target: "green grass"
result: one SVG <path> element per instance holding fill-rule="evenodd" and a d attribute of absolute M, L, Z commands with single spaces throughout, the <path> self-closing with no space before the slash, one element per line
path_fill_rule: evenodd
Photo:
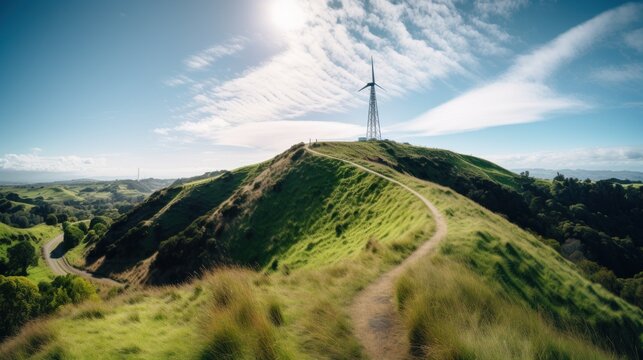
<path fill-rule="evenodd" d="M 432 231 L 430 218 L 422 203 L 400 187 L 348 165 L 306 154 L 296 163 L 278 184 L 278 188 L 264 193 L 254 206 L 249 216 L 242 217 L 228 235 L 231 243 L 231 257 L 243 264 L 259 264 L 267 269 L 277 262 L 282 267 L 293 269 L 304 266 L 316 266 L 330 264 L 342 259 L 356 257 L 369 240 L 389 245 L 393 244 L 408 253 L 413 249 L 415 238 Z"/>
<path fill-rule="evenodd" d="M 263 265 L 256 271 L 235 269 L 219 270 L 180 286 L 132 290 L 114 298 L 65 309 L 61 313 L 24 330 L 17 338 L 3 345 L 0 352 L 36 358 L 59 355 L 63 358 L 151 359 L 164 358 L 205 359 L 213 358 L 270 359 L 364 359 L 358 340 L 354 337 L 347 308 L 356 294 L 385 271 L 393 267 L 432 233 L 435 225 L 420 202 L 393 185 L 344 164 L 323 158 L 304 155 L 279 175 L 270 164 L 249 168 L 245 190 L 254 189 L 253 181 L 260 180 L 255 192 L 246 192 L 244 211 L 234 218 L 234 228 L 225 236 L 248 247 L 247 253 L 234 253 L 245 261 Z M 358 156 L 362 163 L 409 185 L 435 203 L 448 221 L 448 236 L 435 255 L 420 262 L 400 279 L 396 291 L 400 309 L 416 353 L 428 358 L 515 358 L 538 359 L 569 358 L 598 359 L 615 357 L 606 341 L 606 329 L 621 352 L 633 351 L 618 341 L 632 335 L 630 324 L 642 329 L 642 312 L 580 276 L 576 268 L 532 235 L 451 190 L 419 180 Z M 342 145 L 340 153 L 323 146 L 316 149 L 341 156 L 349 145 Z M 490 173 L 497 171 L 483 163 L 471 165 Z M 169 203 L 165 201 L 154 208 L 153 215 Z M 378 149 L 367 157 L 381 157 Z M 264 171 L 275 176 L 273 183 Z M 274 272 L 273 260 L 279 260 Z"/>
<path fill-rule="evenodd" d="M 518 188 L 517 175 L 489 161 L 471 156 L 459 154 L 446 150 L 416 146 L 387 141 L 369 141 L 367 142 L 329 142 L 319 143 L 315 150 L 331 154 L 343 159 L 350 159 L 362 165 L 375 162 L 424 179 L 431 179 L 437 182 L 446 183 L 454 180 L 457 175 L 466 178 L 478 177 L 499 183 L 514 189 Z"/>
<path fill-rule="evenodd" d="M 182 230 L 193 222 L 199 217 L 215 208 L 230 196 L 235 189 L 247 178 L 249 173 L 253 171 L 252 167 L 244 168 L 212 178 L 208 178 L 171 187 L 162 190 L 154 194 L 144 202 L 135 207 L 130 213 L 119 218 L 110 228 L 106 235 L 102 238 L 94 249 L 87 249 L 94 252 L 93 259 L 102 256 L 108 248 L 115 249 L 104 266 L 111 266 L 110 260 L 115 259 L 118 266 L 123 266 L 121 262 L 126 261 L 125 268 L 130 265 L 152 256 L 158 249 L 159 244 Z M 82 259 L 76 259 L 76 263 L 82 263 Z M 112 269 L 117 272 L 123 268 Z"/>
<path fill-rule="evenodd" d="M 46 201 L 50 203 L 61 204 L 66 201 L 89 202 L 96 200 L 109 200 L 115 195 L 123 197 L 134 197 L 145 196 L 149 194 L 154 190 L 170 184 L 169 180 L 144 179 L 139 182 L 131 180 L 101 181 L 87 181 L 63 183 L 56 183 L 29 185 L 0 186 L 0 194 L 17 193 L 21 198 L 34 200 L 41 197 Z"/>
<path fill-rule="evenodd" d="M 566 345 L 552 345 L 574 352 L 578 344 L 598 343 L 609 351 L 614 346 L 622 352 L 631 354 L 641 345 L 640 330 L 643 326 L 643 312 L 635 307 L 582 277 L 577 268 L 531 234 L 451 190 L 398 173 L 383 165 L 371 162 L 362 162 L 369 167 L 390 175 L 412 187 L 433 201 L 448 220 L 448 236 L 435 260 L 448 263 L 447 269 L 463 269 L 467 271 L 456 271 L 457 280 L 465 284 L 472 282 L 485 284 L 484 289 L 493 297 L 515 306 L 537 323 L 538 336 L 528 337 L 527 341 L 534 340 L 532 358 L 536 358 L 539 335 L 561 332 L 571 341 Z M 434 286 L 411 286 L 422 300 L 405 313 L 411 324 L 414 318 L 425 312 L 432 296 L 439 297 L 432 288 L 448 289 L 448 277 L 430 277 Z M 429 306 L 431 317 L 426 317 L 424 323 L 435 327 L 457 325 L 453 333 L 454 338 L 449 351 L 471 351 L 470 347 L 458 343 L 459 339 L 466 343 L 468 325 L 464 323 L 451 324 L 448 318 L 440 318 L 439 309 Z M 428 277 L 427 272 L 436 271 L 430 262 L 425 262 L 421 269 L 406 275 L 404 281 L 415 284 L 422 283 Z M 490 325 L 505 327 L 508 333 L 520 330 L 517 323 L 499 319 Z M 420 341 L 425 346 L 446 340 L 438 334 L 434 334 L 427 328 L 427 336 Z M 316 150 L 342 157 L 342 152 L 333 147 L 320 146 Z M 446 292 L 443 296 L 454 299 L 458 292 Z M 504 338 L 499 331 L 498 338 L 489 341 L 500 341 Z M 341 150 L 351 145 L 342 143 Z M 516 339 L 518 344 L 526 339 Z M 599 351 L 597 356 L 605 355 Z"/>
<path fill-rule="evenodd" d="M 15 244 L 19 241 L 30 241 L 38 253 L 38 264 L 35 266 L 30 266 L 27 271 L 28 275 L 27 277 L 35 283 L 42 281 L 49 281 L 54 275 L 46 265 L 41 255 L 40 250 L 44 242 L 48 241 L 62 232 L 58 227 L 41 224 L 30 228 L 24 229 L 15 228 L 0 222 L 0 238 L 14 239 L 8 244 L 0 244 L 0 257 L 6 259 L 7 254 L 6 252 L 9 247 Z M 17 240 L 21 235 L 24 240 Z"/>
<path fill-rule="evenodd" d="M 435 258 L 421 264 L 401 278 L 397 285 L 398 302 L 406 324 L 413 352 L 418 356 L 433 359 L 473 358 L 484 359 L 609 359 L 616 356 L 599 348 L 586 339 L 586 335 L 576 330 L 560 330 L 553 326 L 537 312 L 506 297 L 502 290 L 488 283 L 486 279 L 460 263 L 441 258 Z"/>

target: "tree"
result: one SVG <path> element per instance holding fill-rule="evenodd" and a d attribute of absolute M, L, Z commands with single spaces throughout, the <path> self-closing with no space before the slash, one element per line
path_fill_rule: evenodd
<path fill-rule="evenodd" d="M 30 265 L 36 265 L 38 257 L 37 257 L 34 246 L 28 241 L 21 241 L 7 249 L 9 269 L 13 270 L 16 274 L 23 275 L 27 275 L 27 270 Z"/>
<path fill-rule="evenodd" d="M 97 217 L 93 217 L 90 223 L 90 229 L 95 229 L 95 226 L 99 224 L 103 224 L 106 228 L 107 227 L 111 224 L 112 220 L 108 217 L 104 216 L 95 216 Z"/>
<path fill-rule="evenodd" d="M 48 214 L 46 218 L 46 224 L 48 225 L 52 225 L 52 226 L 57 224 L 58 222 L 58 218 L 53 214 Z"/>
<path fill-rule="evenodd" d="M 70 303 L 79 303 L 96 295 L 96 289 L 92 284 L 86 280 L 77 276 L 68 274 L 63 276 L 57 276 L 51 283 L 41 282 L 38 286 L 41 296 L 41 308 L 44 313 L 51 313 L 61 306 Z"/>
<path fill-rule="evenodd" d="M 66 248 L 70 249 L 76 246 L 81 242 L 85 235 L 82 230 L 75 225 L 68 222 L 63 223 L 64 238 L 63 242 Z"/>
<path fill-rule="evenodd" d="M 84 232 L 86 235 L 89 230 L 87 223 L 83 222 L 81 222 L 77 225 L 80 230 Z"/>
<path fill-rule="evenodd" d="M 37 287 L 25 277 L 5 277 L 0 274 L 0 319 L 2 319 L 2 326 L 0 326 L 0 339 L 12 335 L 18 330 L 20 326 L 39 314 L 39 308 L 40 296 Z"/>

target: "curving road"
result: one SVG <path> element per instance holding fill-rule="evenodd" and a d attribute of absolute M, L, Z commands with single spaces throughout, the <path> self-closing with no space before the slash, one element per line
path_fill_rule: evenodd
<path fill-rule="evenodd" d="M 42 250 L 42 254 L 47 264 L 55 275 L 59 275 L 74 274 L 104 285 L 113 286 L 121 286 L 122 284 L 112 279 L 103 277 L 99 277 L 89 272 L 75 268 L 64 258 L 64 251 L 62 243 L 63 243 L 64 235 L 60 234 L 43 245 Z"/>
<path fill-rule="evenodd" d="M 436 223 L 435 233 L 415 251 L 398 265 L 380 277 L 368 286 L 357 295 L 350 307 L 350 312 L 357 337 L 363 346 L 369 358 L 392 360 L 411 358 L 409 353 L 410 347 L 406 330 L 399 317 L 393 297 L 395 282 L 400 275 L 420 259 L 435 249 L 439 242 L 446 238 L 447 230 L 447 224 L 439 210 L 427 199 L 421 194 L 400 182 L 356 163 L 346 160 L 314 151 L 307 146 L 306 150 L 316 155 L 344 162 L 402 187 L 423 202 L 431 214 Z"/>

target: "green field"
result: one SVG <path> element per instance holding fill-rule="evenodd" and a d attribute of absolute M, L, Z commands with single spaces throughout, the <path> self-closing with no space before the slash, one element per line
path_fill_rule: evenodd
<path fill-rule="evenodd" d="M 30 327 L 0 349 L 9 356 L 41 358 L 119 358 L 252 359 L 364 359 L 361 347 L 354 335 L 347 308 L 357 293 L 381 274 L 395 266 L 432 233 L 435 224 L 420 201 L 396 186 L 344 163 L 300 152 L 295 148 L 272 161 L 233 172 L 228 176 L 190 185 L 196 188 L 171 188 L 154 196 L 127 216 L 134 224 L 159 219 L 177 205 L 190 209 L 189 193 L 206 185 L 198 199 L 207 194 L 213 199 L 229 194 L 220 204 L 168 239 L 176 264 L 189 265 L 205 251 L 216 252 L 252 269 L 224 268 L 177 286 L 133 288 L 116 297 L 63 310 L 59 314 Z M 400 314 L 408 328 L 408 336 L 416 354 L 425 358 L 505 358 L 548 359 L 561 358 L 596 359 L 633 355 L 641 345 L 642 311 L 580 276 L 577 268 L 534 236 L 456 192 L 403 173 L 396 159 L 362 143 L 318 146 L 315 150 L 351 159 L 405 183 L 436 204 L 448 221 L 448 235 L 437 253 L 422 260 L 398 281 L 396 292 Z M 499 178 L 511 185 L 511 174 L 485 163 L 463 157 L 457 162 L 468 171 Z M 223 180 L 237 183 L 231 190 L 217 183 Z M 227 228 L 216 231 L 223 218 Z M 446 152 L 435 156 L 456 156 Z"/>
<path fill-rule="evenodd" d="M 0 223 L 0 239 L 8 239 L 9 243 L 3 242 L 0 246 L 0 257 L 6 260 L 6 252 L 9 247 L 15 244 L 19 241 L 30 241 L 38 253 L 39 257 L 37 265 L 28 267 L 28 278 L 36 283 L 42 281 L 49 280 L 54 276 L 50 269 L 45 265 L 44 261 L 40 255 L 40 249 L 44 243 L 62 232 L 58 227 L 49 226 L 44 224 L 25 229 L 18 229 L 2 223 Z"/>
<path fill-rule="evenodd" d="M 115 218 L 129 210 L 142 201 L 154 191 L 171 184 L 172 180 L 144 179 L 140 181 L 128 180 L 102 181 L 93 181 L 89 180 L 26 185 L 0 186 L 0 222 L 17 227 L 23 228 L 44 223 L 48 215 L 55 215 L 60 223 L 69 220 L 83 220 L 99 215 Z"/>

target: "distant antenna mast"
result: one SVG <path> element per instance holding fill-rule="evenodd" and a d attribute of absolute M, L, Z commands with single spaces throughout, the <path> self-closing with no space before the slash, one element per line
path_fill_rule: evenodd
<path fill-rule="evenodd" d="M 140 168 L 138 168 L 137 171 L 137 181 L 141 180 L 140 179 Z"/>
<path fill-rule="evenodd" d="M 369 140 L 381 140 L 381 135 L 379 119 L 377 103 L 376 98 L 375 86 L 379 87 L 380 89 L 385 90 L 375 82 L 374 71 L 373 59 L 371 56 L 372 76 L 372 81 L 359 90 L 360 91 L 370 86 L 370 96 L 368 117 L 366 138 Z"/>

